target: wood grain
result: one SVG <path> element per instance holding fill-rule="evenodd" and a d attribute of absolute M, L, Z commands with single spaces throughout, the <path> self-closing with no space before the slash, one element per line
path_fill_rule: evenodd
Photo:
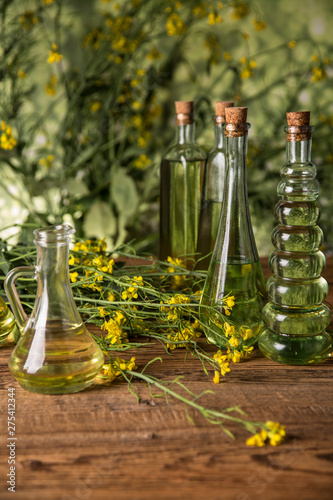
<path fill-rule="evenodd" d="M 128 391 L 126 383 L 119 381 L 107 386 L 96 385 L 80 393 L 64 396 L 42 396 L 24 391 L 9 374 L 7 364 L 12 348 L 8 346 L 0 350 L 1 437 L 0 456 L 0 497 L 5 500 L 14 497 L 7 490 L 6 475 L 9 471 L 7 441 L 7 388 L 16 387 L 17 478 L 15 498 L 19 500 L 97 500 L 101 499 L 122 500 L 183 500 L 190 496 L 192 500 L 274 500 L 299 498 L 303 500 L 331 500 L 333 483 L 333 359 L 319 366 L 294 367 L 273 363 L 256 351 L 248 361 L 233 365 L 231 371 L 219 386 L 212 385 L 213 372 L 207 378 L 198 361 L 190 356 L 184 364 L 185 351 L 179 350 L 168 356 L 162 347 L 153 344 L 146 349 L 135 353 L 140 368 L 153 356 L 163 356 L 163 363 L 155 363 L 149 367 L 149 373 L 165 379 L 183 375 L 185 384 L 196 393 L 212 388 L 215 394 L 205 396 L 202 401 L 207 406 L 220 409 L 238 404 L 253 421 L 277 420 L 287 426 L 288 437 L 285 444 L 279 447 L 252 448 L 244 446 L 248 433 L 233 424 L 229 427 L 237 437 L 236 441 L 231 440 L 218 427 L 209 424 L 193 410 L 189 412 L 196 425 L 189 424 L 183 404 L 175 400 L 153 399 L 144 383 L 135 384 L 141 403 Z M 329 259 L 324 275 L 333 285 L 333 259 Z M 333 292 L 329 292 L 328 301 L 333 304 Z"/>

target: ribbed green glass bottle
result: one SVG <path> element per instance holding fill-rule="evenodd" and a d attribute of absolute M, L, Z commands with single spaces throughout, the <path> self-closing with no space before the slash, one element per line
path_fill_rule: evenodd
<path fill-rule="evenodd" d="M 214 248 L 220 218 L 226 175 L 226 166 L 223 125 L 225 122 L 225 108 L 234 106 L 234 103 L 230 101 L 217 101 L 215 104 L 215 116 L 213 117 L 214 123 L 215 141 L 214 148 L 209 152 L 205 167 L 204 181 L 199 224 L 197 248 L 197 257 L 198 261 L 196 267 L 198 269 L 207 270 L 211 259 L 211 255 Z"/>
<path fill-rule="evenodd" d="M 247 132 L 249 126 L 246 122 L 247 108 L 226 108 L 225 138 L 226 142 L 227 176 L 218 232 L 214 249 L 202 295 L 199 313 L 207 339 L 219 347 L 225 347 L 227 338 L 232 346 L 241 350 L 254 343 L 262 330 L 263 324 L 261 316 L 261 312 L 265 302 L 265 283 L 254 238 L 250 217 L 247 194 L 246 174 Z"/>
<path fill-rule="evenodd" d="M 319 250 L 322 240 L 322 232 L 317 223 L 319 215 L 319 206 L 317 202 L 319 187 L 316 178 L 316 167 L 311 161 L 311 134 L 314 128 L 310 126 L 310 111 L 287 113 L 286 141 L 287 162 L 281 169 L 281 180 L 278 186 L 277 192 L 280 199 L 275 208 L 275 212 L 278 223 L 272 234 L 272 240 L 275 250 L 270 257 L 269 263 L 273 276 L 267 281 L 268 302 L 263 311 L 263 317 L 266 327 L 259 339 L 259 346 L 264 355 L 277 362 L 298 365 L 321 362 L 331 355 L 333 350 L 332 339 L 325 329 L 331 321 L 331 312 L 323 302 L 328 292 L 328 284 L 321 274 L 326 262 L 323 253 Z"/>
<path fill-rule="evenodd" d="M 196 251 L 204 171 L 205 162 L 207 155 L 204 149 L 195 143 L 195 127 L 192 101 L 176 101 L 176 114 L 177 132 L 176 145 L 170 148 L 162 160 L 160 175 L 160 259 L 165 261 L 168 257 L 184 259 L 185 266 L 189 268 L 193 267 L 194 256 Z"/>

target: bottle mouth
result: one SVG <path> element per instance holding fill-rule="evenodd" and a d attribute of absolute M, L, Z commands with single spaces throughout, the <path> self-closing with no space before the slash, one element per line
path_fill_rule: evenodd
<path fill-rule="evenodd" d="M 283 128 L 286 133 L 286 138 L 288 142 L 305 141 L 311 139 L 312 132 L 314 131 L 314 127 L 310 125 L 289 125 Z"/>
<path fill-rule="evenodd" d="M 248 131 L 251 127 L 251 124 L 247 122 L 234 123 L 230 123 L 226 122 L 223 125 L 224 129 L 224 133 L 225 137 L 239 137 L 247 135 Z M 237 108 L 232 108 L 235 109 Z"/>
<path fill-rule="evenodd" d="M 75 233 L 75 229 L 71 225 L 67 224 L 59 224 L 57 225 L 49 226 L 37 229 L 33 232 L 35 237 L 35 243 L 42 244 L 48 244 L 52 243 L 57 244 L 67 244 L 70 236 Z"/>

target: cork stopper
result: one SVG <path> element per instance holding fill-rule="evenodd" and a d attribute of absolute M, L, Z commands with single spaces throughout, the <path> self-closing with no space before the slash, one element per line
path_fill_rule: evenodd
<path fill-rule="evenodd" d="M 287 121 L 289 126 L 309 126 L 310 124 L 310 111 L 303 111 L 301 112 L 288 112 L 286 113 L 287 117 Z"/>
<path fill-rule="evenodd" d="M 246 121 L 247 119 L 247 113 L 248 107 L 230 107 L 225 109 L 226 116 L 225 137 L 237 137 L 244 136 L 247 132 L 249 126 Z"/>
<path fill-rule="evenodd" d="M 233 107 L 235 102 L 231 101 L 216 101 L 215 104 L 215 119 L 216 123 L 225 123 L 225 109 L 229 107 Z"/>
<path fill-rule="evenodd" d="M 287 135 L 286 138 L 288 142 L 308 140 L 311 138 L 312 127 L 310 125 L 310 111 L 302 111 L 298 112 L 286 112 L 288 125 L 286 128 Z"/>
<path fill-rule="evenodd" d="M 175 101 L 176 115 L 176 120 L 177 124 L 181 124 L 184 125 L 189 124 L 194 122 L 194 105 L 193 101 Z"/>

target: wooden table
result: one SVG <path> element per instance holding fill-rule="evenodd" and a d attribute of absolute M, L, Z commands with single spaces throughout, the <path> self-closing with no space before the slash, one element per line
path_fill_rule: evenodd
<path fill-rule="evenodd" d="M 0 499 L 24 500 L 97 500 L 101 499 L 120 500 L 181 500 L 191 498 L 201 500 L 273 500 L 278 499 L 333 500 L 333 359 L 319 366 L 294 367 L 277 364 L 265 359 L 257 350 L 247 362 L 232 365 L 232 369 L 219 386 L 212 383 L 213 374 L 205 375 L 199 362 L 191 357 L 184 363 L 184 350 L 178 350 L 169 356 L 165 354 L 163 348 L 153 345 L 146 350 L 134 353 L 140 368 L 154 355 L 163 355 L 163 362 L 150 365 L 149 373 L 165 379 L 183 375 L 185 384 L 196 393 L 212 388 L 216 394 L 205 396 L 202 402 L 207 406 L 220 409 L 238 404 L 253 421 L 274 420 L 286 425 L 288 436 L 285 444 L 279 447 L 252 448 L 244 445 L 249 433 L 235 425 L 229 427 L 238 438 L 234 442 L 216 426 L 210 424 L 193 410 L 188 411 L 196 425 L 189 424 L 184 405 L 176 400 L 152 399 L 148 389 L 141 383 L 136 384 L 141 403 L 128 391 L 126 383 L 118 381 L 106 387 L 97 385 L 77 394 L 62 396 L 43 396 L 23 391 L 8 372 L 7 363 L 12 347 L 0 348 L 1 391 Z M 7 390 L 14 386 L 16 394 L 16 496 L 7 490 L 6 480 L 9 472 L 7 438 Z M 332 305 L 333 301 L 333 259 L 329 259 L 324 275 L 332 287 L 328 300 Z"/>

